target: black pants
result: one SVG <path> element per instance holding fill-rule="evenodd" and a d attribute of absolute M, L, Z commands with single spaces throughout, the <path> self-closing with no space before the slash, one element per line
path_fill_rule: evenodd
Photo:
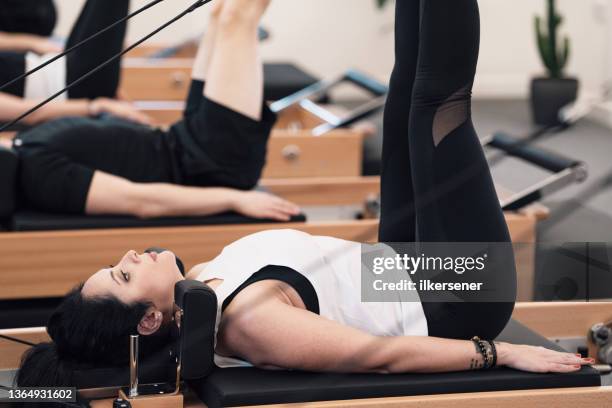
<path fill-rule="evenodd" d="M 396 8 L 396 58 L 385 115 L 382 167 L 382 206 L 380 238 L 383 242 L 470 242 L 510 243 L 510 237 L 483 151 L 471 120 L 471 92 L 478 60 L 480 35 L 479 14 L 477 0 L 398 0 Z M 431 336 L 465 339 L 475 335 L 491 338 L 496 337 L 505 326 L 513 310 L 514 302 L 438 302 L 423 293 L 422 298 Z M 508 283 L 505 299 L 514 298 L 516 279 L 511 248 L 508 244 L 505 256 L 508 267 L 502 269 L 498 278 Z"/>
<path fill-rule="evenodd" d="M 122 23 L 66 56 L 67 72 L 66 83 L 70 84 L 123 49 L 126 30 L 126 23 Z M 65 47 L 69 48 L 88 38 L 97 32 L 126 16 L 129 10 L 129 0 L 88 0 L 72 30 Z M 68 93 L 69 99 L 94 99 L 100 97 L 115 98 L 120 80 L 120 60 L 117 60 L 95 74 L 90 78 L 73 87 Z M 0 85 L 7 83 L 26 71 L 25 53 L 3 52 L 0 55 Z M 25 80 L 21 80 L 4 91 L 20 97 L 24 97 L 25 85 Z"/>

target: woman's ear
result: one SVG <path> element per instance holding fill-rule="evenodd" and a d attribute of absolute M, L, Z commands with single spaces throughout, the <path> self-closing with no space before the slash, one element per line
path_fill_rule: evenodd
<path fill-rule="evenodd" d="M 162 325 L 163 321 L 163 313 L 157 309 L 153 307 L 148 309 L 138 325 L 138 334 L 146 336 L 151 335 L 155 333 L 159 330 Z"/>

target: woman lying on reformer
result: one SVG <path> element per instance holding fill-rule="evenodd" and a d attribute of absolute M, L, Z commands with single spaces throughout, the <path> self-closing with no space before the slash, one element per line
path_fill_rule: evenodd
<path fill-rule="evenodd" d="M 39 104 L 43 100 L 73 82 L 111 57 L 123 51 L 127 23 L 122 23 L 40 71 L 7 87 L 0 95 L 0 122 L 8 123 L 24 112 Z M 77 84 L 53 102 L 46 105 L 24 119 L 21 123 L 31 126 L 62 117 L 92 117 L 105 113 L 143 124 L 150 124 L 152 120 L 129 103 L 117 100 L 117 93 L 120 80 L 121 61 L 118 59 L 89 78 Z M 56 55 L 61 51 L 52 42 L 41 37 L 27 35 L 23 36 L 0 33 L 0 85 L 4 85 Z M 87 0 L 70 34 L 66 44 L 69 49 L 106 27 L 127 16 L 130 4 L 130 0 Z"/>
<path fill-rule="evenodd" d="M 220 5 L 212 7 L 213 16 L 194 63 L 192 84 L 184 118 L 166 131 L 111 117 L 97 118 L 65 118 L 49 122 L 17 134 L 11 143 L 19 158 L 18 186 L 27 207 L 46 212 L 98 215 L 113 214 L 146 218 L 184 216 L 205 216 L 231 211 L 255 218 L 287 221 L 300 212 L 298 206 L 264 192 L 252 191 L 260 179 L 266 159 L 267 145 L 276 117 L 263 101 L 263 67 L 260 59 L 257 20 L 245 18 L 241 13 L 222 12 Z"/>
<path fill-rule="evenodd" d="M 194 268 L 188 276 L 206 283 L 216 292 L 219 306 L 216 339 L 216 364 L 222 367 L 252 364 L 260 368 L 363 373 L 448 372 L 504 366 L 532 372 L 573 372 L 592 362 L 574 355 L 535 347 L 492 342 L 505 327 L 513 311 L 516 281 L 512 250 L 501 251 L 500 268 L 490 271 L 498 283 L 499 301 L 461 302 L 426 302 L 427 294 L 419 293 L 420 301 L 361 302 L 361 244 L 289 230 L 255 233 L 228 246 L 216 259 Z M 477 0 L 405 0 L 397 2 L 397 59 L 386 113 L 383 165 L 381 239 L 388 242 L 442 242 L 459 243 L 482 242 L 509 248 L 510 239 L 489 170 L 470 117 L 471 95 L 479 47 L 479 18 Z M 54 343 L 40 344 L 25 355 L 18 377 L 18 386 L 70 385 L 72 362 L 127 364 L 127 336 L 137 332 L 141 335 L 141 346 L 149 350 L 163 338 L 172 316 L 174 283 L 183 279 L 173 253 L 139 254 L 130 250 L 116 265 L 102 269 L 69 294 L 49 322 L 48 331 Z M 221 18 L 257 21 L 270 0 L 224 0 Z"/>

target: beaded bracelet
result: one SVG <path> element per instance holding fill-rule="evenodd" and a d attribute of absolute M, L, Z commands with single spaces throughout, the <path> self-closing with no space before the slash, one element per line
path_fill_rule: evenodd
<path fill-rule="evenodd" d="M 483 357 L 483 369 L 487 370 L 496 366 L 497 362 L 497 353 L 496 348 L 492 341 L 484 341 L 475 335 L 472 339 L 478 351 Z"/>
<path fill-rule="evenodd" d="M 492 356 L 493 354 L 493 359 L 491 368 L 493 368 L 497 366 L 497 362 L 498 358 L 496 345 L 495 345 L 494 341 L 489 340 L 488 342 L 491 348 Z"/>

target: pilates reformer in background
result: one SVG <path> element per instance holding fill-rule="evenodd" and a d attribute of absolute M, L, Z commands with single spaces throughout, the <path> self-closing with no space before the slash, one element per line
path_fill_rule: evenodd
<path fill-rule="evenodd" d="M 348 70 L 347 72 L 335 79 L 321 81 L 281 100 L 272 103 L 271 110 L 280 115 L 280 128 L 297 129 L 310 129 L 313 136 L 321 136 L 333 130 L 340 128 L 346 128 L 378 112 L 384 108 L 388 92 L 388 87 L 369 76 L 355 70 Z M 348 82 L 369 93 L 372 99 L 342 115 L 331 111 L 317 102 L 321 100 L 327 100 L 331 91 L 335 88 Z"/>

